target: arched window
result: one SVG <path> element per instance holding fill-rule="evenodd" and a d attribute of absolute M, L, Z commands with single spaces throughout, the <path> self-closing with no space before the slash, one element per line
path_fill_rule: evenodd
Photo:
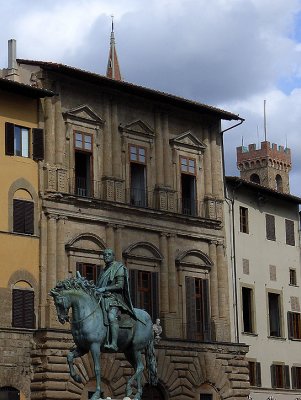
<path fill-rule="evenodd" d="M 20 189 L 15 192 L 13 199 L 13 232 L 19 233 L 30 234 L 34 234 L 34 203 L 30 194 L 30 193 L 22 189 Z"/>
<path fill-rule="evenodd" d="M 12 326 L 18 328 L 23 328 L 34 329 L 35 327 L 34 299 L 34 291 L 32 287 L 28 283 L 24 281 L 18 281 L 14 286 L 12 292 Z"/>
<path fill-rule="evenodd" d="M 275 179 L 276 185 L 276 190 L 280 192 L 283 192 L 283 186 L 282 177 L 278 174 L 277 174 Z"/>
<path fill-rule="evenodd" d="M 260 184 L 260 178 L 258 174 L 254 173 L 250 176 L 250 181 L 255 183 Z"/>
<path fill-rule="evenodd" d="M 18 390 L 13 387 L 7 386 L 5 386 L 0 388 L 0 400 L 19 400 L 20 398 L 20 394 L 19 390 Z"/>

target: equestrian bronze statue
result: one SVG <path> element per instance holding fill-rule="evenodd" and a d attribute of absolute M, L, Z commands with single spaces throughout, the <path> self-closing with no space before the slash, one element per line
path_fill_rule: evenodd
<path fill-rule="evenodd" d="M 129 397 L 132 393 L 132 382 L 137 381 L 137 392 L 134 399 L 141 400 L 143 387 L 141 381 L 144 367 L 141 353 L 145 352 L 146 365 L 148 373 L 148 380 L 151 385 L 157 385 L 157 367 L 154 348 L 153 325 L 151 318 L 147 312 L 141 309 L 133 308 L 129 292 L 128 271 L 122 263 L 115 261 L 112 249 L 105 249 L 103 256 L 106 265 L 99 278 L 96 285 L 92 282 L 87 280 L 78 273 L 76 277 L 72 277 L 58 283 L 50 292 L 55 304 L 59 322 L 63 324 L 68 320 L 71 325 L 71 331 L 76 347 L 71 350 L 67 356 L 71 376 L 77 383 L 82 381 L 80 375 L 76 373 L 73 362 L 74 358 L 82 356 L 90 351 L 93 359 L 96 381 L 96 390 L 91 399 L 96 400 L 102 397 L 100 356 L 101 352 L 123 352 L 125 356 L 134 369 L 134 375 L 127 381 L 125 395 Z M 69 311 L 71 307 L 73 317 L 69 320 Z"/>

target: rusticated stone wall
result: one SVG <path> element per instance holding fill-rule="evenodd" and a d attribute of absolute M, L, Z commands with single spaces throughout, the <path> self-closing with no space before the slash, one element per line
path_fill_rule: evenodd
<path fill-rule="evenodd" d="M 31 358 L 31 353 L 33 342 L 33 335 L 30 331 L 26 332 L 21 332 L 16 329 L 2 329 L 0 331 L 0 387 L 5 386 L 10 386 L 19 390 L 21 394 L 21 399 L 30 399 L 30 384 L 32 375 Z"/>
<path fill-rule="evenodd" d="M 158 371 L 160 386 L 165 393 L 167 399 L 178 400 L 190 400 L 199 398 L 199 391 L 202 385 L 209 384 L 216 394 L 217 398 L 233 400 L 246 399 L 249 392 L 249 383 L 247 363 L 245 356 L 248 349 L 245 345 L 190 343 L 181 341 L 169 342 L 162 340 L 157 347 Z M 66 357 L 69 348 L 73 346 L 72 336 L 64 331 L 46 330 L 37 333 L 35 337 L 36 346 L 32 353 L 32 363 L 34 370 L 33 380 L 31 386 L 31 399 L 51 400 L 58 399 L 79 400 L 86 385 L 94 379 L 93 364 L 90 354 L 78 359 L 75 363 L 83 379 L 83 383 L 79 384 L 70 379 Z M 126 381 L 133 371 L 122 354 L 103 354 L 101 365 L 105 394 L 114 398 L 122 398 L 124 394 Z"/>

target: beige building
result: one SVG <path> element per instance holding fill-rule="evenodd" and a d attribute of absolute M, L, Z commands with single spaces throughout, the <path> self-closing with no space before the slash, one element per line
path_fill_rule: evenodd
<path fill-rule="evenodd" d="M 246 398 L 249 392 L 248 371 L 246 358 L 247 346 L 231 343 L 228 277 L 228 269 L 225 249 L 223 176 L 222 171 L 221 120 L 233 120 L 235 125 L 242 120 L 238 116 L 216 108 L 121 81 L 113 38 L 108 69 L 113 79 L 59 64 L 18 59 L 17 76 L 22 82 L 55 91 L 56 95 L 41 102 L 42 110 L 39 123 L 45 134 L 45 156 L 39 167 L 39 189 L 41 205 L 39 281 L 40 290 L 39 311 L 32 353 L 32 374 L 28 381 L 31 391 L 30 399 L 87 399 L 94 386 L 94 375 L 90 358 L 85 356 L 76 363 L 85 383 L 79 384 L 72 381 L 68 374 L 66 355 L 73 342 L 68 327 L 59 325 L 49 292 L 56 282 L 74 274 L 78 270 L 90 279 L 96 279 L 100 269 L 103 265 L 102 254 L 105 247 L 114 247 L 117 259 L 123 260 L 130 272 L 131 291 L 134 304 L 149 311 L 153 319 L 160 317 L 163 328 L 162 340 L 157 346 L 159 385 L 156 389 L 145 388 L 144 399 L 210 400 Z M 121 354 L 102 356 L 102 371 L 106 395 L 116 398 L 123 396 L 126 379 L 132 372 Z"/>
<path fill-rule="evenodd" d="M 280 400 L 294 400 L 301 397 L 301 343 L 300 285 L 301 279 L 299 206 L 301 199 L 289 194 L 289 171 L 291 167 L 290 150 L 264 141 L 258 150 L 253 143 L 247 147 L 237 149 L 237 162 L 242 177 L 226 177 L 228 199 L 226 205 L 228 240 L 229 279 L 232 283 L 231 304 L 232 340 L 248 344 L 250 348 L 247 356 L 250 370 L 251 400 L 265 400 L 269 398 Z"/>

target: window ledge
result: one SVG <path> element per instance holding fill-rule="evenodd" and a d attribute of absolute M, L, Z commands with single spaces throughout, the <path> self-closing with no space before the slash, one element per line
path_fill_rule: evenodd
<path fill-rule="evenodd" d="M 295 284 L 289 284 L 290 287 L 294 287 L 299 288 L 299 285 Z"/>
<path fill-rule="evenodd" d="M 301 342 L 301 337 L 300 339 L 296 338 L 289 338 L 289 340 L 299 342 Z"/>
<path fill-rule="evenodd" d="M 282 341 L 286 341 L 287 339 L 284 337 L 271 336 L 267 336 L 269 340 L 270 339 L 273 339 Z"/>
<path fill-rule="evenodd" d="M 36 239 L 41 237 L 35 234 L 28 234 L 15 232 L 5 231 L 0 231 L 0 233 L 5 234 L 20 236 L 25 237 L 35 238 Z"/>
<path fill-rule="evenodd" d="M 258 337 L 258 333 L 247 332 L 243 332 L 242 330 L 241 334 L 248 336 Z"/>

